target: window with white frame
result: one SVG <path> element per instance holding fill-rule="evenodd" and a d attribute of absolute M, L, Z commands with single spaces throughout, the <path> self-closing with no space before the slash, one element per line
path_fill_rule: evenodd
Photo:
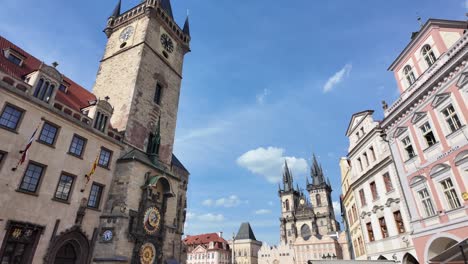
<path fill-rule="evenodd" d="M 427 147 L 429 147 L 435 144 L 436 143 L 436 139 L 433 132 L 429 122 L 425 122 L 420 128 L 423 136 L 426 142 Z"/>
<path fill-rule="evenodd" d="M 461 203 L 459 199 L 451 178 L 448 178 L 440 182 L 445 197 L 450 209 L 455 209 L 461 207 Z"/>
<path fill-rule="evenodd" d="M 432 200 L 428 191 L 425 187 L 417 192 L 422 205 L 424 210 L 424 215 L 425 217 L 429 217 L 435 215 L 436 213 Z"/>
<path fill-rule="evenodd" d="M 407 137 L 403 138 L 402 143 L 406 153 L 407 159 L 410 159 L 416 156 L 415 152 L 410 139 L 408 135 Z"/>
<path fill-rule="evenodd" d="M 422 49 L 422 54 L 429 68 L 431 66 L 435 63 L 436 60 L 436 57 L 432 49 L 429 45 L 424 45 Z"/>
<path fill-rule="evenodd" d="M 407 65 L 406 65 L 403 70 L 404 75 L 407 81 L 410 86 L 416 81 L 416 79 L 411 66 Z"/>
<path fill-rule="evenodd" d="M 458 116 L 452 104 L 451 104 L 442 110 L 442 115 L 443 114 L 447 123 L 449 127 L 451 132 L 452 132 L 456 131 L 462 127 L 462 125 Z"/>

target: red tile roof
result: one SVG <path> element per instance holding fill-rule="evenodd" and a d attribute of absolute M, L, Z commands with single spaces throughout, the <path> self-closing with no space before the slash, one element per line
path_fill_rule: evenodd
<path fill-rule="evenodd" d="M 188 236 L 182 241 L 187 245 L 191 245 L 208 244 L 211 242 L 217 242 L 226 243 L 227 245 L 227 241 L 221 237 L 216 233 L 207 233 L 209 234 L 204 234 L 192 236 Z"/>
<path fill-rule="evenodd" d="M 42 62 L 22 49 L 0 35 L 0 71 L 6 72 L 6 73 L 19 79 L 23 80 L 26 75 L 39 69 Z M 66 93 L 59 90 L 56 95 L 55 100 L 76 111 L 80 111 L 80 109 L 89 105 L 88 101 L 95 100 L 96 98 L 93 94 L 81 86 L 77 84 L 70 79 L 64 76 L 64 81 L 70 85 Z M 24 56 L 26 58 L 21 66 L 19 66 L 11 62 L 3 55 L 3 50 L 10 48 Z"/>

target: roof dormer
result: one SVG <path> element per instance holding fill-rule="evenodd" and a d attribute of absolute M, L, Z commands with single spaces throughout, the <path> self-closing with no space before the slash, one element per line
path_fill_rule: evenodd
<path fill-rule="evenodd" d="M 40 65 L 39 69 L 31 73 L 26 76 L 25 81 L 32 87 L 31 91 L 31 95 L 36 98 L 47 103 L 52 103 L 55 97 L 58 88 L 63 82 L 64 76 L 55 68 L 59 65 L 55 61 L 52 67 L 43 63 Z"/>
<path fill-rule="evenodd" d="M 82 113 L 87 114 L 89 118 L 93 118 L 92 127 L 104 133 L 107 133 L 108 126 L 114 110 L 113 106 L 107 101 L 111 98 L 107 97 L 106 96 L 105 100 L 98 99 L 93 101 L 89 101 L 90 105 L 87 107 L 82 109 Z"/>
<path fill-rule="evenodd" d="M 15 50 L 10 47 L 11 48 L 8 48 L 4 49 L 4 56 L 11 62 L 20 67 L 22 66 L 24 61 L 27 58 L 19 52 Z"/>

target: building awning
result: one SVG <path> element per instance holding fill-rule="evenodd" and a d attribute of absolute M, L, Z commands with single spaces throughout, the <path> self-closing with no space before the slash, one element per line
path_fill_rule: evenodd
<path fill-rule="evenodd" d="M 455 245 L 444 251 L 438 255 L 429 260 L 430 263 L 464 263 L 464 257 L 462 253 L 462 249 L 463 250 L 465 257 L 468 258 L 468 238 L 464 240 L 463 240 Z"/>

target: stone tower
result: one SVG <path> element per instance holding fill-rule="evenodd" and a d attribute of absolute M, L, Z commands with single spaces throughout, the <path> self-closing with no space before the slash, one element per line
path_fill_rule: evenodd
<path fill-rule="evenodd" d="M 109 190 L 108 200 L 102 213 L 99 234 L 94 254 L 94 261 L 104 263 L 162 263 L 168 260 L 174 259 L 180 262 L 183 257 L 181 239 L 184 229 L 187 185 L 189 173 L 172 153 L 174 140 L 182 75 L 184 56 L 189 51 L 190 35 L 188 17 L 182 29 L 174 21 L 170 0 L 144 0 L 130 10 L 122 13 L 120 0 L 108 20 L 104 31 L 108 40 L 93 90 L 94 94 L 99 98 L 105 98 L 113 107 L 113 114 L 111 119 L 101 113 L 95 113 L 102 116 L 100 125 L 109 126 L 121 132 L 125 146 L 122 154 L 117 161 L 114 178 Z"/>
<path fill-rule="evenodd" d="M 283 186 L 279 185 L 279 192 L 278 192 L 281 202 L 281 216 L 280 220 L 281 222 L 280 239 L 286 243 L 294 241 L 297 235 L 297 231 L 294 224 L 293 220 L 295 211 L 298 204 L 300 195 L 299 190 L 294 189 L 294 184 L 293 177 L 289 168 L 285 160 L 282 182 Z"/>
<path fill-rule="evenodd" d="M 331 232 L 339 231 L 339 226 L 335 218 L 333 206 L 331 196 L 332 189 L 329 180 L 326 181 L 323 172 L 322 166 L 318 162 L 314 154 L 312 160 L 311 173 L 312 183 L 307 183 L 307 189 L 316 217 L 316 222 L 319 234 L 327 234 Z"/>

